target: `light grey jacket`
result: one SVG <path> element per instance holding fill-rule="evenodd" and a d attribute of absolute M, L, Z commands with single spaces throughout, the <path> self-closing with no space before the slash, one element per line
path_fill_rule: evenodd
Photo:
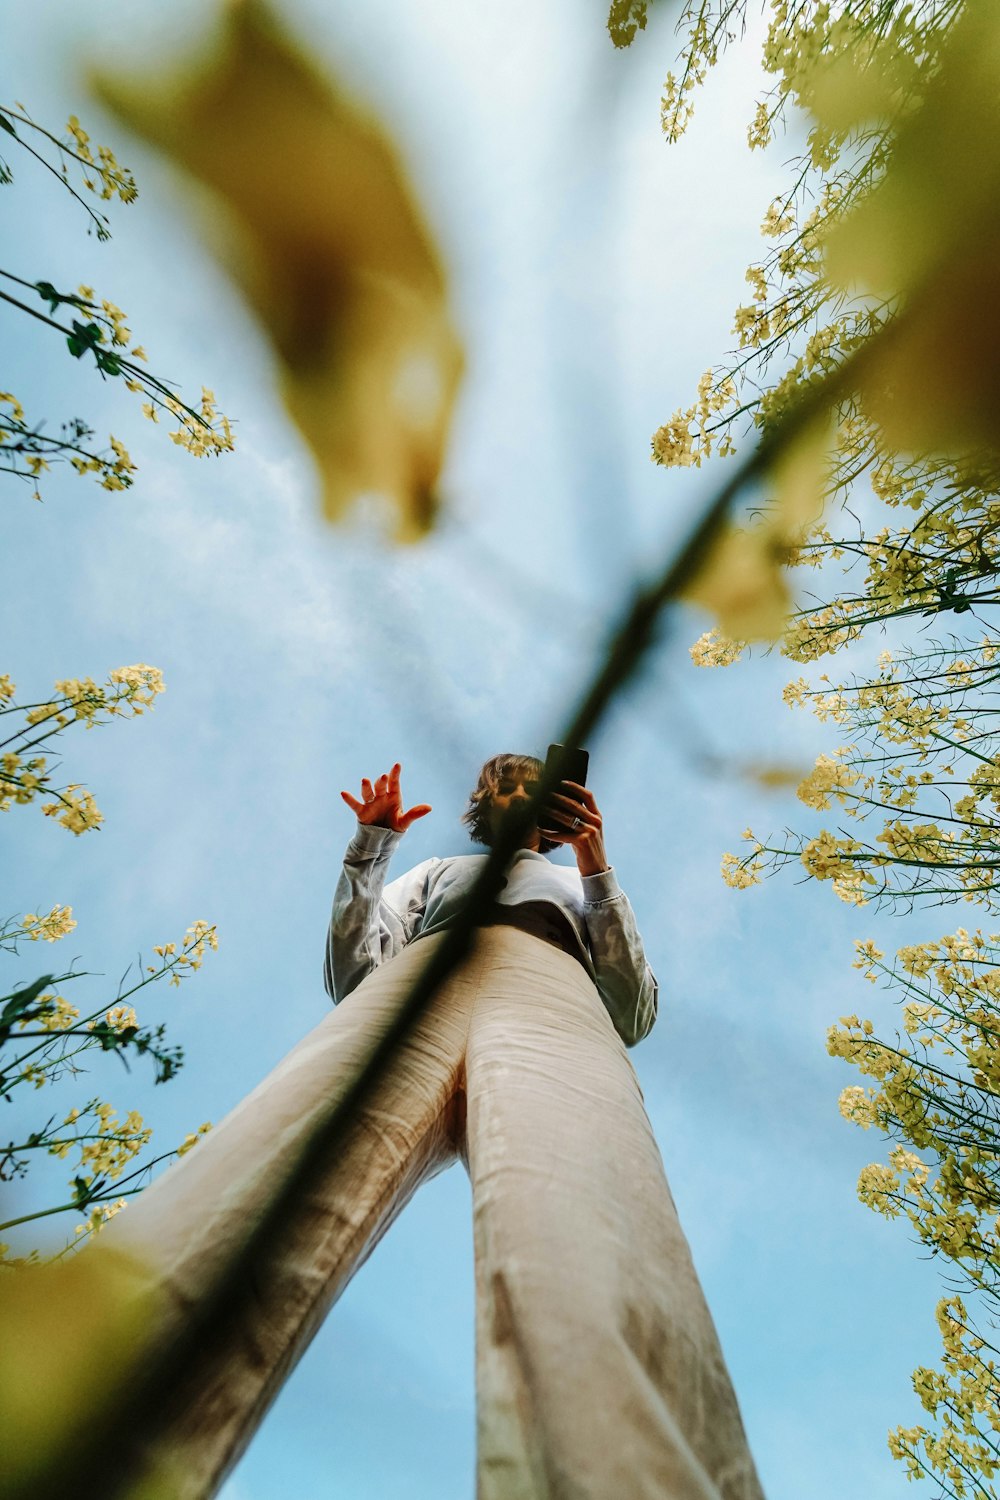
<path fill-rule="evenodd" d="M 389 960 L 411 940 L 442 929 L 454 919 L 488 855 L 473 855 L 428 859 L 385 886 L 390 857 L 403 835 L 379 826 L 359 824 L 349 844 L 334 898 L 324 966 L 325 987 L 336 1004 L 380 964 Z M 579 953 L 624 1044 L 631 1046 L 648 1035 L 657 1016 L 658 984 L 647 963 L 631 906 L 612 869 L 582 878 L 575 869 L 553 865 L 544 854 L 520 849 L 512 863 L 498 901 L 505 906 L 542 902 L 556 907 L 567 920 L 579 944 Z"/>

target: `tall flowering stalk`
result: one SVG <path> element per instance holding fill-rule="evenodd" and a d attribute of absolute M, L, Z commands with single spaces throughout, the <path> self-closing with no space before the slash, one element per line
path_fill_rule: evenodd
<path fill-rule="evenodd" d="M 148 370 L 146 349 L 132 337 L 125 311 L 87 285 L 59 289 L 48 279 L 30 277 L 0 267 L 0 301 L 7 310 L 30 318 L 51 339 L 53 335 L 72 358 L 85 362 L 103 378 L 121 380 L 129 391 L 143 398 L 141 411 L 151 422 L 171 421 L 170 439 L 196 456 L 217 455 L 234 448 L 231 422 L 218 409 L 213 391 L 203 387 L 199 401 L 183 401 L 172 384 Z M 109 216 L 93 203 L 115 200 L 127 205 L 139 195 L 133 177 L 107 146 L 95 145 L 75 114 L 69 118 L 64 135 L 57 136 L 32 118 L 22 104 L 0 106 L 0 147 L 21 157 L 27 169 L 49 175 L 81 206 L 88 220 L 88 231 L 105 241 L 111 233 Z M 13 390 L 0 390 L 0 470 L 27 482 L 35 499 L 41 499 L 40 478 L 56 463 L 67 463 L 80 475 L 93 474 L 103 489 L 116 492 L 132 485 L 136 467 L 124 443 L 112 434 L 105 449 L 96 444 L 94 430 L 79 416 L 64 421 L 57 432 L 47 429 L 44 419 L 30 418 Z M 0 156 L 0 187 L 10 187 L 16 179 L 9 161 Z"/>
<path fill-rule="evenodd" d="M 765 149 L 792 125 L 803 142 L 789 163 L 787 186 L 761 215 L 766 251 L 745 272 L 750 297 L 734 311 L 734 351 L 702 376 L 693 400 L 666 419 L 652 437 L 652 460 L 665 468 L 695 467 L 735 452 L 747 430 L 767 434 L 799 399 L 901 326 L 895 349 L 868 380 L 837 393 L 818 489 L 822 498 L 780 557 L 804 582 L 780 638 L 780 652 L 808 670 L 785 688 L 785 701 L 836 727 L 838 738 L 797 786 L 800 802 L 841 822 L 762 838 L 747 828 L 744 853 L 723 856 L 723 879 L 742 890 L 789 866 L 829 885 L 840 900 L 907 910 L 919 903 L 964 901 L 993 914 L 1000 857 L 1000 745 L 995 726 L 999 642 L 990 611 L 1000 600 L 1000 482 L 992 360 L 996 181 L 995 18 L 961 0 L 768 0 L 763 63 L 772 82 L 747 123 L 749 149 Z M 1000 1303 L 1000 1115 L 1000 938 L 959 930 L 946 938 L 902 950 L 890 969 L 869 940 L 859 942 L 858 963 L 873 982 L 882 976 L 902 1007 L 902 1028 L 893 1042 L 880 1040 L 871 1021 L 848 1016 L 830 1032 L 829 1049 L 875 1083 L 849 1086 L 840 1097 L 844 1116 L 895 1140 L 887 1161 L 866 1167 L 858 1186 L 863 1203 L 892 1217 L 903 1216 L 962 1289 L 936 1309 L 944 1348 L 941 1369 L 916 1371 L 913 1386 L 931 1421 L 890 1433 L 890 1449 L 912 1478 L 931 1477 L 943 1495 L 988 1497 L 1000 1462 L 1000 1384 L 986 1325 Z M 669 143 L 690 125 L 699 84 L 745 27 L 746 0 L 690 0 L 681 14 L 682 52 L 664 87 L 660 120 Z M 723 620 L 691 646 L 699 667 L 730 667 L 747 653 L 749 639 Z M 819 672 L 826 659 L 864 640 L 873 628 L 892 631 L 892 648 L 853 672 Z M 952 615 L 954 632 L 928 642 L 926 621 Z"/>
<path fill-rule="evenodd" d="M 993 1496 L 997 1491 L 988 1483 L 1000 1470 L 1000 1369 L 994 1331 L 1000 1309 L 1000 974 L 1000 935 L 960 929 L 937 940 L 901 948 L 892 966 L 870 940 L 858 942 L 856 964 L 874 984 L 883 977 L 902 1005 L 902 1032 L 890 1043 L 876 1037 L 872 1021 L 846 1015 L 827 1035 L 830 1055 L 850 1061 L 870 1083 L 845 1087 L 840 1097 L 841 1114 L 865 1130 L 873 1126 L 895 1142 L 886 1162 L 869 1164 L 860 1174 L 857 1193 L 864 1204 L 890 1218 L 906 1217 L 929 1254 L 945 1261 L 955 1294 L 940 1300 L 936 1313 L 945 1353 L 939 1371 L 921 1367 L 913 1375 L 914 1391 L 936 1426 L 899 1426 L 889 1434 L 890 1449 L 914 1479 L 931 1476 L 947 1494 Z"/>
<path fill-rule="evenodd" d="M 82 724 L 89 730 L 114 718 L 140 716 L 165 689 L 160 669 L 141 663 L 114 669 L 103 686 L 89 678 L 59 680 L 52 697 L 32 703 L 17 703 L 15 683 L 8 674 L 0 675 L 0 812 L 16 805 L 27 805 L 45 796 L 51 800 L 40 802 L 42 813 L 78 835 L 98 827 L 104 819 L 91 793 L 77 782 L 57 787 L 51 759 L 52 741 L 72 724 Z"/>
<path fill-rule="evenodd" d="M 150 985 L 164 980 L 173 985 L 200 968 L 207 950 L 218 948 L 215 927 L 197 920 L 179 942 L 154 947 L 155 960 L 130 984 L 126 973 L 111 1004 L 105 999 L 83 1008 L 61 992 L 89 976 L 77 970 L 43 976 L 0 997 L 0 1100 L 12 1104 L 25 1094 L 86 1073 L 100 1054 L 116 1054 L 127 1067 L 129 1056 L 148 1056 L 154 1066 L 155 1083 L 169 1082 L 182 1064 L 182 1048 L 167 1044 L 164 1025 L 142 1026 L 135 1008 L 136 997 Z M 55 1215 L 74 1212 L 83 1216 L 68 1247 L 95 1233 L 124 1206 L 128 1197 L 142 1189 L 155 1165 L 190 1149 L 209 1128 L 207 1122 L 174 1149 L 151 1156 L 146 1150 L 153 1132 L 134 1109 L 121 1120 L 111 1103 L 92 1096 L 65 1112 L 57 1110 L 30 1129 L 20 1123 L 14 1136 L 0 1147 L 0 1181 L 20 1180 L 45 1155 L 72 1162 L 68 1193 L 53 1205 L 16 1216 L 0 1224 L 0 1232 Z M 29 914 L 0 924 L 0 950 L 17 954 L 19 942 L 58 942 L 77 926 L 69 906 L 56 906 L 46 915 Z M 0 1243 L 0 1257 L 15 1265 L 38 1257 L 38 1252 L 10 1259 L 10 1245 Z"/>
<path fill-rule="evenodd" d="M 0 996 L 0 1101 L 14 1104 L 27 1093 L 84 1073 L 99 1053 L 115 1053 L 126 1066 L 131 1056 L 149 1056 L 157 1084 L 171 1080 L 182 1063 L 182 1050 L 166 1042 L 164 1025 L 142 1026 L 135 1008 L 135 997 L 152 983 L 165 980 L 172 986 L 201 966 L 207 949 L 218 947 L 215 928 L 200 920 L 188 929 L 182 941 L 154 947 L 154 961 L 130 984 L 123 979 L 114 998 L 84 1009 L 61 991 L 88 977 L 71 966 L 65 973 L 43 975 Z M 50 698 L 18 704 L 15 685 L 8 675 L 0 676 L 0 811 L 39 800 L 42 812 L 76 835 L 98 828 L 104 819 L 91 793 L 77 782 L 59 787 L 50 760 L 53 740 L 76 724 L 91 730 L 116 718 L 139 716 L 165 691 L 161 671 L 144 663 L 112 670 L 103 686 L 89 678 L 60 680 Z M 0 1225 L 0 1231 L 72 1210 L 85 1216 L 76 1229 L 77 1239 L 93 1234 L 145 1184 L 154 1165 L 193 1146 L 207 1124 L 172 1151 L 151 1156 L 146 1152 L 152 1133 L 135 1110 L 121 1119 L 109 1103 L 93 1096 L 65 1113 L 57 1110 L 32 1128 L 22 1127 L 0 1149 L 0 1182 L 21 1179 L 43 1155 L 74 1160 L 69 1193 L 53 1206 L 20 1215 Z M 56 905 L 46 915 L 33 912 L 0 923 L 0 952 L 18 953 L 18 944 L 58 942 L 77 927 L 70 905 Z M 1 1259 L 10 1249 L 0 1245 Z"/>
<path fill-rule="evenodd" d="M 784 699 L 792 708 L 808 708 L 821 722 L 834 724 L 849 742 L 819 756 L 813 770 L 798 784 L 797 795 L 806 806 L 818 812 L 835 811 L 854 825 L 759 840 L 749 829 L 743 837 L 752 847 L 741 859 L 727 855 L 726 880 L 743 887 L 790 865 L 821 881 L 830 881 L 835 894 L 848 903 L 910 910 L 918 900 L 977 902 L 992 913 L 1000 906 L 997 884 L 1000 867 L 1000 740 L 996 685 L 1000 672 L 1000 644 L 986 637 L 972 646 L 953 639 L 918 649 L 880 653 L 875 673 L 833 682 L 825 675 L 812 685 L 802 676 L 786 685 Z"/>

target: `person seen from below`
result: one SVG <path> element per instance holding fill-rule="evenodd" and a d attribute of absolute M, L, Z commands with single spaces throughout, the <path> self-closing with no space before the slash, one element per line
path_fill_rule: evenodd
<path fill-rule="evenodd" d="M 472 1179 L 476 1265 L 479 1500 L 556 1497 L 578 1500 L 760 1500 L 761 1493 L 718 1340 L 677 1217 L 627 1049 L 649 1035 L 657 1016 L 658 991 L 628 899 L 607 856 L 602 815 L 590 788 L 567 780 L 547 805 L 543 828 L 530 825 L 473 952 L 433 1001 L 410 1062 L 399 1060 L 409 1149 L 424 1156 L 424 1177 L 461 1155 Z M 386 884 L 391 857 L 411 826 L 433 810 L 424 802 L 405 810 L 399 765 L 342 797 L 357 818 L 334 897 L 325 964 L 326 987 L 338 1008 L 353 1001 L 363 1025 L 362 996 L 402 998 L 419 967 L 422 949 L 455 919 L 487 855 L 433 856 Z M 531 755 L 501 754 L 485 762 L 462 818 L 475 842 L 491 847 L 505 820 L 536 793 L 544 764 Z M 576 869 L 551 863 L 547 856 L 560 847 L 573 850 Z M 387 1150 L 382 1168 L 395 1183 L 404 1174 Z"/>
<path fill-rule="evenodd" d="M 149 1468 L 162 1461 L 179 1484 L 171 1500 L 202 1500 L 221 1486 L 337 1297 L 422 1182 L 461 1158 L 472 1183 L 476 1297 L 477 1500 L 763 1500 L 724 1358 L 679 1222 L 628 1049 L 648 1035 L 657 1016 L 657 990 L 631 908 L 606 854 L 603 816 L 589 787 L 565 781 L 539 826 L 528 827 L 490 916 L 469 953 L 443 981 L 287 1218 L 280 1243 L 263 1252 L 240 1288 L 240 1312 L 192 1362 L 166 1410 L 127 1440 Z M 325 981 L 335 1006 L 209 1135 L 108 1227 L 110 1239 L 153 1269 L 167 1316 L 159 1338 L 213 1292 L 252 1225 L 274 1200 L 301 1148 L 343 1098 L 461 906 L 487 854 L 426 859 L 387 884 L 389 862 L 410 826 L 432 812 L 427 803 L 404 808 L 400 764 L 342 797 L 357 818 L 336 886 L 325 952 Z M 536 788 L 543 764 L 531 755 L 502 754 L 484 764 L 463 816 L 474 842 L 487 846 Z M 577 868 L 552 864 L 549 853 L 571 848 Z M 330 1493 L 336 1492 L 336 1452 L 331 1452 Z"/>

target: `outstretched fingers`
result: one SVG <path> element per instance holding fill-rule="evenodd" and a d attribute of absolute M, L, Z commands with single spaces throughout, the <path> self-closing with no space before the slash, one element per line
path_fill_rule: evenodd
<path fill-rule="evenodd" d="M 428 804 L 419 804 L 410 809 L 408 812 L 401 814 L 398 820 L 400 829 L 405 831 L 413 822 L 431 812 L 433 808 Z"/>
<path fill-rule="evenodd" d="M 395 762 L 389 771 L 379 776 L 373 781 L 366 777 L 361 780 L 361 802 L 345 789 L 339 794 L 350 809 L 365 822 L 377 822 L 384 826 L 403 831 L 415 820 L 428 814 L 432 809 L 429 804 L 418 804 L 403 814 L 400 786 L 401 763 Z"/>

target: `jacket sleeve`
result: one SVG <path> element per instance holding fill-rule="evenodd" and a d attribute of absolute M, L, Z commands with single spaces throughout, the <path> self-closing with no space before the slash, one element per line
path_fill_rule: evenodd
<path fill-rule="evenodd" d="M 359 823 L 346 851 L 335 894 L 326 945 L 324 976 L 326 990 L 336 1005 L 370 973 L 401 950 L 419 930 L 426 902 L 427 874 L 437 859 L 425 861 L 386 887 L 385 879 L 393 852 L 403 835 L 390 829 Z"/>
<path fill-rule="evenodd" d="M 631 905 L 618 883 L 614 870 L 610 868 L 597 874 L 582 877 L 585 918 L 598 989 L 617 1031 L 627 1046 L 633 1046 L 648 1035 L 656 1019 L 658 1007 L 658 984 L 647 962 Z"/>

